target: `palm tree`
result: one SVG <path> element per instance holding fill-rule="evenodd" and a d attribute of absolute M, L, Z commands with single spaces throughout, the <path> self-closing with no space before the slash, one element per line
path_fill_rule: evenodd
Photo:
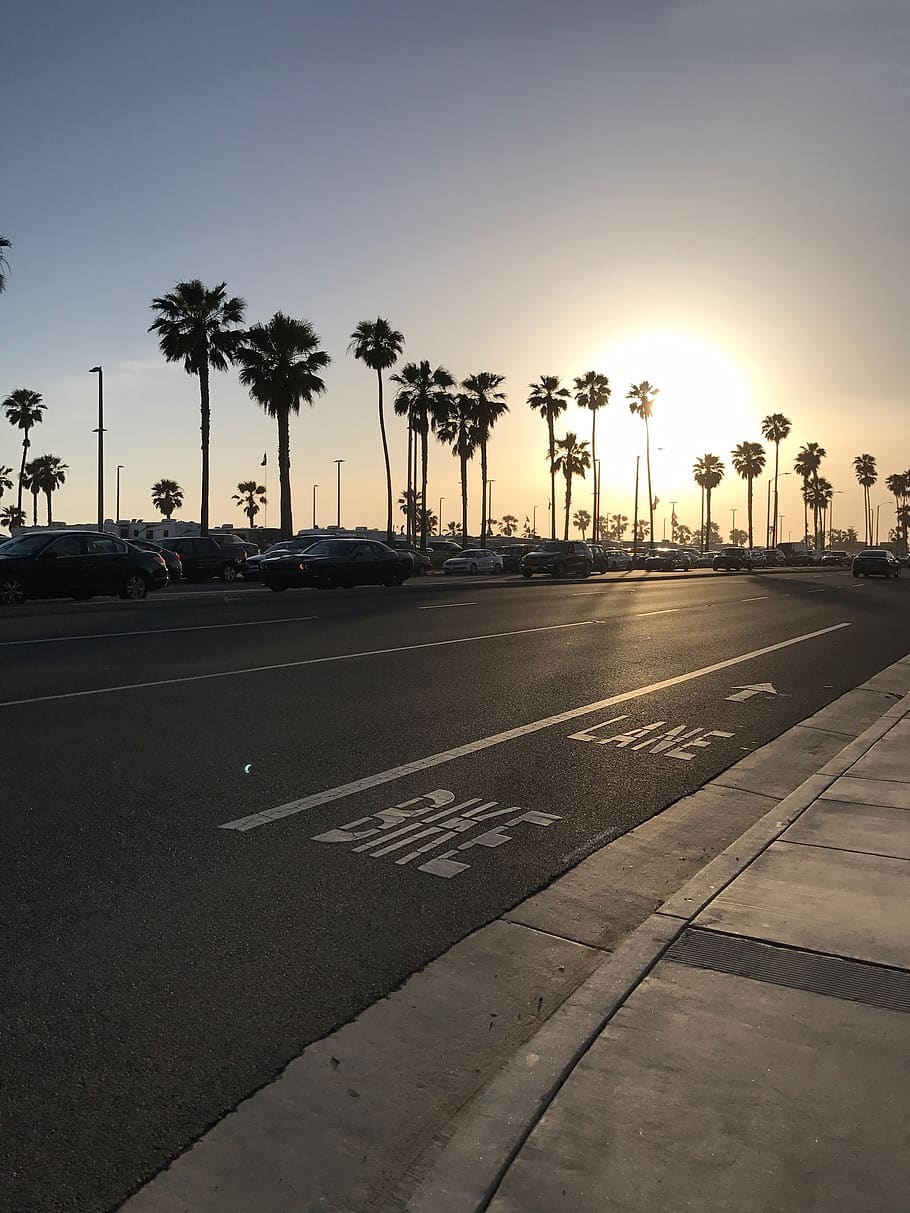
<path fill-rule="evenodd" d="M 232 500 L 240 506 L 247 517 L 251 528 L 254 526 L 254 518 L 259 512 L 259 506 L 267 504 L 266 495 L 266 488 L 254 479 L 249 481 L 241 482 L 237 485 L 238 493 L 232 496 Z"/>
<path fill-rule="evenodd" d="M 411 454 L 412 436 L 419 437 L 421 465 L 419 494 L 422 501 L 426 498 L 428 471 L 428 438 L 430 429 L 435 430 L 447 416 L 449 405 L 449 392 L 455 382 L 448 369 L 440 366 L 432 370 L 429 362 L 424 360 L 419 363 L 406 363 L 398 374 L 390 377 L 398 386 L 394 407 L 397 415 L 408 417 L 409 432 L 408 441 L 408 489 L 415 488 L 411 471 Z M 426 518 L 421 515 L 421 547 L 426 547 L 427 539 Z M 418 530 L 415 522 L 412 530 Z"/>
<path fill-rule="evenodd" d="M 0 234 L 0 293 L 2 293 L 5 289 L 9 272 L 9 264 L 5 255 L 5 251 L 12 247 L 12 241 L 7 237 Z"/>
<path fill-rule="evenodd" d="M 543 375 L 538 383 L 529 385 L 530 394 L 527 399 L 528 405 L 546 420 L 548 428 L 551 492 L 550 511 L 551 533 L 550 538 L 555 539 L 556 532 L 555 453 L 555 440 L 554 421 L 567 407 L 567 401 L 571 396 L 569 390 L 559 386 L 558 376 Z"/>
<path fill-rule="evenodd" d="M 32 494 L 33 501 L 32 506 L 32 526 L 38 526 L 37 512 L 38 508 L 38 500 L 41 490 L 40 478 L 41 468 L 40 459 L 36 458 L 27 463 L 21 475 L 21 485 Z"/>
<path fill-rule="evenodd" d="M 22 456 L 20 467 L 17 506 L 21 511 L 25 469 L 28 450 L 30 446 L 29 433 L 34 426 L 41 423 L 46 407 L 40 393 L 26 388 L 21 388 L 13 391 L 3 400 L 2 405 L 7 421 L 13 426 L 23 431 Z"/>
<path fill-rule="evenodd" d="M 747 481 L 748 546 L 753 548 L 753 483 L 755 478 L 761 475 L 765 466 L 766 458 L 764 448 L 760 443 L 750 442 L 742 442 L 732 451 L 732 461 L 734 469 L 740 477 Z"/>
<path fill-rule="evenodd" d="M 906 527 L 904 523 L 904 514 L 910 495 L 910 470 L 902 473 L 895 473 L 888 476 L 885 482 L 887 489 L 895 497 L 896 521 L 896 529 L 899 541 L 903 539 L 904 554 L 906 554 Z"/>
<path fill-rule="evenodd" d="M 312 405 L 315 397 L 325 392 L 325 384 L 320 374 L 331 362 L 330 356 L 320 348 L 319 338 L 309 321 L 295 319 L 278 310 L 267 323 L 254 325 L 244 335 L 235 355 L 240 367 L 239 378 L 242 385 L 248 388 L 250 397 L 278 422 L 278 465 L 280 492 L 280 525 L 283 538 L 290 539 L 293 534 L 289 444 L 289 422 L 291 413 L 298 414 L 301 402 Z"/>
<path fill-rule="evenodd" d="M 802 496 L 804 503 L 804 538 L 808 541 L 808 519 L 806 511 L 808 503 L 808 490 L 810 481 L 817 481 L 819 468 L 822 460 L 826 455 L 826 451 L 817 443 L 812 442 L 802 445 L 794 462 L 794 470 L 796 474 L 801 476 L 803 480 Z M 815 546 L 818 547 L 818 536 L 817 513 L 814 517 L 815 527 Z"/>
<path fill-rule="evenodd" d="M 0 510 L 0 525 L 3 525 L 9 529 L 25 525 L 26 516 L 25 512 L 20 507 L 9 505 Z"/>
<path fill-rule="evenodd" d="M 637 385 L 632 385 L 626 397 L 629 402 L 630 411 L 644 420 L 646 433 L 646 461 L 649 503 L 649 521 L 650 543 L 654 543 L 654 511 L 655 505 L 652 488 L 650 456 L 649 421 L 653 411 L 654 397 L 659 393 L 659 389 L 655 388 L 646 380 Z"/>
<path fill-rule="evenodd" d="M 864 490 L 865 542 L 868 547 L 872 542 L 871 534 L 872 528 L 872 515 L 869 489 L 876 483 L 878 478 L 875 457 L 868 454 L 862 454 L 855 457 L 853 461 L 856 479 Z"/>
<path fill-rule="evenodd" d="M 568 541 L 573 476 L 585 477 L 585 470 L 592 465 L 587 441 L 579 441 L 575 433 L 567 432 L 565 436 L 556 442 L 558 452 L 554 462 L 557 471 L 562 471 L 566 482 L 565 499 L 565 513 L 564 540 Z"/>
<path fill-rule="evenodd" d="M 483 371 L 472 374 L 462 382 L 461 387 L 471 402 L 476 428 L 476 438 L 481 458 L 481 475 L 483 490 L 480 539 L 481 546 L 485 545 L 487 533 L 488 481 L 487 450 L 490 432 L 496 421 L 508 411 L 505 393 L 498 390 L 505 377 L 495 373 Z"/>
<path fill-rule="evenodd" d="M 458 535 L 458 523 L 452 519 L 447 525 L 445 533 L 454 538 Z"/>
<path fill-rule="evenodd" d="M 628 516 L 617 513 L 610 516 L 609 520 L 612 526 L 613 536 L 616 540 L 621 540 L 622 536 L 628 528 Z"/>
<path fill-rule="evenodd" d="M 460 459 L 462 507 L 462 544 L 466 547 L 468 540 L 468 494 L 467 465 L 477 449 L 477 430 L 473 399 L 460 392 L 452 397 L 446 418 L 436 426 L 436 434 L 439 441 L 451 446 L 452 453 Z"/>
<path fill-rule="evenodd" d="M 586 536 L 586 532 L 591 523 L 591 514 L 586 510 L 580 509 L 575 512 L 572 520 L 574 525 L 582 533 L 582 541 L 585 541 Z"/>
<path fill-rule="evenodd" d="M 592 410 L 591 460 L 594 471 L 594 527 L 591 540 L 595 542 L 600 538 L 598 523 L 600 507 L 600 484 L 597 472 L 596 451 L 596 414 L 599 409 L 606 406 L 609 402 L 611 391 L 608 376 L 592 370 L 574 379 L 575 401 L 580 407 Z"/>
<path fill-rule="evenodd" d="M 762 421 L 761 432 L 766 441 L 773 442 L 775 446 L 774 493 L 774 510 L 772 530 L 772 536 L 766 537 L 766 542 L 770 542 L 771 546 L 776 547 L 778 540 L 777 530 L 779 509 L 778 502 L 779 450 L 780 442 L 788 436 L 792 427 L 791 421 L 780 412 L 766 416 Z"/>
<path fill-rule="evenodd" d="M 14 481 L 11 478 L 13 470 L 11 467 L 0 465 L 0 498 L 1 500 L 4 492 L 12 489 Z"/>
<path fill-rule="evenodd" d="M 518 524 L 518 517 L 507 513 L 503 515 L 501 531 L 502 535 L 506 537 L 511 537 L 516 531 Z"/>
<path fill-rule="evenodd" d="M 153 299 L 151 309 L 159 314 L 147 330 L 158 334 L 160 351 L 168 362 L 182 362 L 187 373 L 198 377 L 200 392 L 202 465 L 201 478 L 200 533 L 207 536 L 209 525 L 209 461 L 211 413 L 210 406 L 210 370 L 225 371 L 234 361 L 241 334 L 237 327 L 243 320 L 245 301 L 238 297 L 227 298 L 225 282 L 211 288 L 197 279 L 178 283 L 172 292 Z"/>
<path fill-rule="evenodd" d="M 52 524 L 52 495 L 65 483 L 68 467 L 58 456 L 51 454 L 45 454 L 37 458 L 33 463 L 34 470 L 32 476 L 33 484 L 32 493 L 36 491 L 34 486 L 37 485 L 37 490 L 45 494 L 47 506 L 47 524 L 49 528 Z"/>
<path fill-rule="evenodd" d="M 184 498 L 184 491 L 174 479 L 162 478 L 151 487 L 151 498 L 153 506 L 164 516 L 166 520 L 170 521 L 174 511 L 182 507 Z"/>
<path fill-rule="evenodd" d="M 821 522 L 821 548 L 824 549 L 825 517 L 833 495 L 833 487 L 827 479 L 817 477 L 810 483 L 807 494 L 808 504 L 812 509 L 815 518 L 816 536 L 816 548 L 818 545 L 819 518 Z"/>
<path fill-rule="evenodd" d="M 378 316 L 375 322 L 361 321 L 352 333 L 348 349 L 371 369 L 376 371 L 378 383 L 379 416 L 387 485 L 387 540 L 391 542 L 393 535 L 393 507 L 392 480 L 383 408 L 383 389 L 382 378 L 383 372 L 391 368 L 399 358 L 404 345 L 404 338 L 402 333 L 392 329 L 388 321 Z"/>
<path fill-rule="evenodd" d="M 711 492 L 718 487 L 725 473 L 724 463 L 715 455 L 707 453 L 697 460 L 693 468 L 694 479 L 701 488 L 706 507 L 703 511 L 701 538 L 701 551 L 705 552 L 706 542 L 706 537 L 710 537 L 712 531 L 711 518 Z"/>

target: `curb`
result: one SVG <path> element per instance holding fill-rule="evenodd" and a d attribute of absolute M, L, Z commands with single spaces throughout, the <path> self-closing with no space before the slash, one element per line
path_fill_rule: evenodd
<path fill-rule="evenodd" d="M 464 1119 L 444 1147 L 434 1167 L 407 1204 L 407 1213 L 485 1213 L 509 1167 L 567 1079 L 617 1010 L 653 968 L 690 922 L 808 809 L 810 805 L 910 711 L 910 695 L 906 695 L 879 718 L 731 844 L 637 927 L 585 982 L 576 989 L 471 1104 Z"/>

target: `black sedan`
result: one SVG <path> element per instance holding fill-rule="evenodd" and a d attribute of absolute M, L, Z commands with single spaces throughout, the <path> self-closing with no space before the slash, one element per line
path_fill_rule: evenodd
<path fill-rule="evenodd" d="M 646 558 L 644 566 L 646 571 L 683 571 L 688 572 L 691 566 L 691 561 L 687 554 L 676 549 L 666 548 L 659 548 L 649 553 Z"/>
<path fill-rule="evenodd" d="M 313 587 L 324 590 L 340 587 L 347 588 L 363 585 L 399 586 L 412 574 L 413 564 L 408 553 L 398 553 L 380 542 L 338 538 L 318 541 L 303 552 L 286 551 L 259 563 L 262 582 L 277 593 L 291 587 Z"/>
<path fill-rule="evenodd" d="M 713 559 L 712 566 L 714 571 L 752 571 L 754 564 L 750 550 L 738 547 L 724 547 Z"/>
<path fill-rule="evenodd" d="M 163 555 L 142 551 L 111 535 L 95 531 L 58 530 L 23 534 L 3 544 L 0 550 L 0 605 L 10 605 L 34 598 L 67 597 L 87 599 L 95 595 L 116 595 L 125 599 L 143 599 L 150 591 L 167 585 L 168 575 Z"/>
<path fill-rule="evenodd" d="M 852 560 L 852 575 L 856 577 L 881 576 L 885 578 L 900 577 L 901 569 L 899 562 L 890 551 L 883 549 L 868 549 L 858 553 Z"/>
<path fill-rule="evenodd" d="M 525 579 L 529 579 L 536 573 L 544 573 L 560 579 L 575 574 L 585 577 L 590 576 L 593 564 L 590 551 L 585 543 L 577 542 L 551 540 L 542 543 L 539 547 L 523 556 L 520 567 L 522 575 Z"/>
<path fill-rule="evenodd" d="M 182 573 L 182 560 L 179 554 L 150 540 L 140 539 L 132 539 L 127 541 L 129 545 L 143 551 L 160 554 L 164 558 L 170 582 L 178 583 L 181 579 Z"/>

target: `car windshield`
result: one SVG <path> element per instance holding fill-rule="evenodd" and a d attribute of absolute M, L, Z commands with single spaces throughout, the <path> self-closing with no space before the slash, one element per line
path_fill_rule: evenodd
<path fill-rule="evenodd" d="M 51 534 L 44 533 L 40 534 L 31 534 L 20 536 L 5 542 L 0 547 L 4 555 L 13 556 L 23 556 L 32 555 L 40 551 L 56 537 Z"/>
<path fill-rule="evenodd" d="M 559 552 L 563 550 L 563 543 L 560 541 L 549 541 L 540 545 L 540 546 L 537 550 L 541 552 Z"/>
<path fill-rule="evenodd" d="M 865 558 L 886 559 L 889 554 L 884 550 L 867 550 L 859 553 L 859 558 Z"/>
<path fill-rule="evenodd" d="M 308 546 L 304 543 L 301 548 L 295 544 L 292 550 L 298 551 L 304 549 L 311 555 L 316 556 L 347 557 L 352 550 L 352 544 L 340 541 L 321 541 Z"/>
<path fill-rule="evenodd" d="M 737 556 L 741 554 L 741 549 L 737 548 L 724 548 L 722 554 L 725 556 Z"/>
<path fill-rule="evenodd" d="M 483 550 L 468 550 L 461 554 L 465 558 L 474 558 L 486 556 L 488 554 Z"/>

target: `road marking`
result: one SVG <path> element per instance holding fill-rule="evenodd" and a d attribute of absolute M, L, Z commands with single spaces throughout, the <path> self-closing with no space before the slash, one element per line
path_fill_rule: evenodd
<path fill-rule="evenodd" d="M 777 692 L 771 683 L 761 683 L 759 684 L 750 684 L 737 686 L 732 688 L 737 693 L 729 695 L 725 698 L 729 701 L 738 702 L 745 701 L 758 694 L 764 693 L 768 695 L 777 696 Z"/>
<path fill-rule="evenodd" d="M 827 592 L 827 587 L 822 587 L 824 588 L 814 589 L 807 591 L 808 594 L 811 594 L 823 592 Z"/>
<path fill-rule="evenodd" d="M 742 602 L 750 602 L 766 600 L 770 596 L 762 596 L 747 598 L 740 600 Z"/>
<path fill-rule="evenodd" d="M 596 621 L 586 620 L 496 633 L 350 653 L 240 669 L 121 685 L 0 702 L 2 708 L 65 700 L 216 679 L 221 679 L 257 673 L 291 669 L 350 660 L 365 657 L 386 655 L 532 634 L 594 625 Z"/>
<path fill-rule="evenodd" d="M 275 624 L 318 620 L 319 616 L 290 617 L 271 620 L 251 621 L 206 625 L 196 625 L 179 627 L 80 635 L 1 642 L 0 647 L 8 647 L 77 641 L 108 639 L 114 638 L 172 634 L 182 632 L 206 631 L 227 628 L 262 626 Z"/>
<path fill-rule="evenodd" d="M 849 627 L 852 623 L 844 622 L 773 644 L 702 668 L 535 721 L 420 759 L 266 810 L 224 823 L 218 828 L 245 831 L 404 777 L 595 712 L 700 678 L 745 662 Z"/>
<path fill-rule="evenodd" d="M 478 603 L 475 602 L 462 602 L 458 603 L 449 603 L 431 606 L 423 606 L 416 608 L 419 610 L 426 610 L 449 609 L 456 607 L 475 605 Z"/>
<path fill-rule="evenodd" d="M 642 617 L 666 614 L 669 613 L 677 613 L 682 608 L 670 608 L 668 609 L 649 611 L 637 613 L 635 617 Z"/>
<path fill-rule="evenodd" d="M 626 713 L 570 735 L 569 739 L 601 745 L 615 744 L 619 748 L 631 747 L 632 751 L 647 750 L 650 756 L 660 753 L 665 757 L 687 762 L 696 757 L 693 747 L 703 749 L 710 748 L 712 738 L 732 738 L 734 733 L 725 731 L 709 730 L 702 725 L 689 729 L 686 724 L 678 725 L 661 734 L 655 734 L 655 730 L 662 728 L 669 722 L 657 721 L 649 725 L 635 728 L 604 738 L 594 736 L 599 730 L 628 718 Z"/>

